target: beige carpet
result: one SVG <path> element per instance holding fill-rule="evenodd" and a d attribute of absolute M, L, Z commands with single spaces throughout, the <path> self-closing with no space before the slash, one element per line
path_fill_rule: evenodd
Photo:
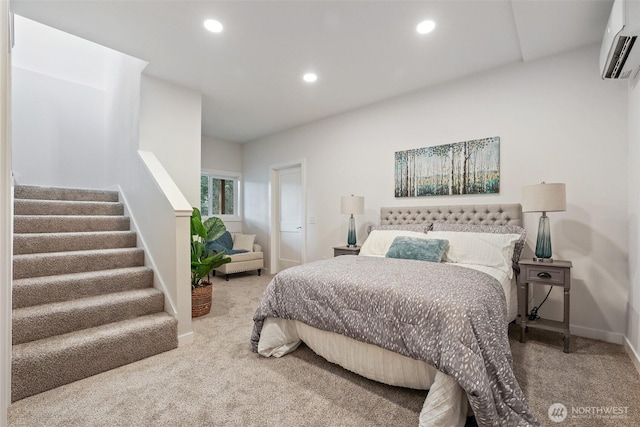
<path fill-rule="evenodd" d="M 228 283 L 217 277 L 214 282 L 214 305 L 210 315 L 194 320 L 195 344 L 174 350 L 21 400 L 9 407 L 9 426 L 211 426 L 416 426 L 426 392 L 390 387 L 361 378 L 323 360 L 304 347 L 280 359 L 259 357 L 250 351 L 249 340 L 252 324 L 251 319 L 260 295 L 271 277 L 248 273 L 233 276 Z M 517 343 L 517 334 L 511 334 L 517 376 L 534 412 L 545 425 L 576 426 L 640 426 L 640 378 L 621 346 L 578 338 L 574 340 L 575 353 L 563 354 L 560 335 L 532 331 L 526 344 Z M 573 407 L 584 413 L 586 408 L 614 407 L 627 407 L 626 419 L 570 418 Z M 546 411 L 552 403 L 563 403 L 570 414 L 564 422 L 557 424 L 550 421 Z"/>

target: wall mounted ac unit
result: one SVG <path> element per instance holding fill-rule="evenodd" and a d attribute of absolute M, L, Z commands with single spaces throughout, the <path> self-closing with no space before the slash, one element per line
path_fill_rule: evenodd
<path fill-rule="evenodd" d="M 640 37 L 640 0 L 615 0 L 609 18 L 602 43 L 600 57 L 600 67 L 602 79 L 625 79 L 631 77 L 635 77 L 640 69 L 640 40 L 636 40 Z"/>

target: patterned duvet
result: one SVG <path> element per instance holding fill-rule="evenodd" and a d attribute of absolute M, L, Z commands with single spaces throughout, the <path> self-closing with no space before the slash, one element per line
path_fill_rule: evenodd
<path fill-rule="evenodd" d="M 292 268 L 279 273 L 268 286 L 254 316 L 254 327 L 251 339 L 253 352 L 257 349 L 264 318 L 271 317 L 297 320 L 316 328 L 341 334 L 428 363 L 454 379 L 465 390 L 479 426 L 511 426 L 540 425 L 529 410 L 522 392 L 512 371 L 512 360 L 507 334 L 505 293 L 497 280 L 484 273 L 451 264 L 357 256 L 342 256 Z"/>

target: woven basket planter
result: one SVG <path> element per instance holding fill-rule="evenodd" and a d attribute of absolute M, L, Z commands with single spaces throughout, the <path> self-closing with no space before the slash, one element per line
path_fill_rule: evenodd
<path fill-rule="evenodd" d="M 192 290 L 192 318 L 203 316 L 209 313 L 211 308 L 212 300 L 212 291 L 213 287 L 211 283 L 210 283 Z"/>

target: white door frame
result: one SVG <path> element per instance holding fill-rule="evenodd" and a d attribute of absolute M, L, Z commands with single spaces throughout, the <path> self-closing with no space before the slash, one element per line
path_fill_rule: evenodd
<path fill-rule="evenodd" d="M 12 304 L 12 226 L 13 216 L 11 162 L 11 139 L 10 135 L 11 115 L 11 60 L 10 51 L 12 22 L 9 7 L 9 2 L 1 1 L 0 6 L 0 20 L 2 24 L 0 34 L 0 160 L 0 252 L 0 349 L 0 426 L 5 426 L 7 422 L 7 409 L 11 402 L 11 366 L 12 332 L 11 328 Z"/>
<path fill-rule="evenodd" d="M 277 223 L 279 217 L 278 212 L 279 207 L 278 203 L 274 203 L 274 192 L 277 191 L 276 181 L 278 176 L 278 171 L 295 167 L 300 167 L 301 175 L 302 221 L 301 246 L 301 264 L 306 263 L 307 231 L 306 223 L 307 213 L 306 178 L 306 159 L 302 159 L 270 165 L 269 199 L 270 209 L 269 208 L 270 216 L 270 273 L 274 274 L 278 272 L 278 266 L 276 254 L 277 252 L 277 241 L 278 237 L 276 231 L 279 227 Z"/>

